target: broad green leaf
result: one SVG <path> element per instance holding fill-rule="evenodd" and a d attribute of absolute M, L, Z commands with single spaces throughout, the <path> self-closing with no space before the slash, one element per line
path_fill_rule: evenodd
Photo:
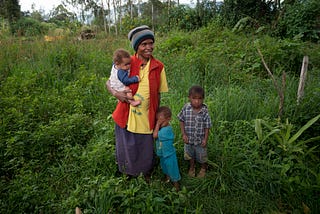
<path fill-rule="evenodd" d="M 292 138 L 291 137 L 288 143 L 292 143 L 293 142 L 307 129 L 320 118 L 320 114 L 318 115 L 307 122 Z"/>

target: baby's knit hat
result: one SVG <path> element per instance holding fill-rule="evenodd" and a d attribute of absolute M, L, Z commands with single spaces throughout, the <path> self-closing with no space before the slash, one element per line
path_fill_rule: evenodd
<path fill-rule="evenodd" d="M 134 50 L 137 51 L 139 44 L 143 41 L 147 39 L 152 39 L 154 42 L 154 33 L 148 26 L 144 25 L 137 27 L 131 30 L 128 34 L 128 38 L 130 41 Z"/>

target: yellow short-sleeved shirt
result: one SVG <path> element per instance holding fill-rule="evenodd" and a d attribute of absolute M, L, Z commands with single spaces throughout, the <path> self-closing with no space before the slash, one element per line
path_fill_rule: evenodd
<path fill-rule="evenodd" d="M 150 130 L 148 115 L 149 105 L 150 100 L 149 85 L 149 73 L 150 59 L 147 64 L 143 69 L 141 67 L 139 77 L 140 75 L 140 80 L 138 89 L 135 95 L 134 94 L 134 99 L 137 99 L 141 100 L 141 104 L 139 106 L 135 107 L 134 107 L 130 105 L 129 115 L 128 119 L 127 130 L 134 133 L 147 134 L 151 134 L 153 130 Z M 166 92 L 168 92 L 168 87 L 166 77 L 165 70 L 163 67 L 163 69 L 160 76 L 160 82 L 159 93 Z"/>

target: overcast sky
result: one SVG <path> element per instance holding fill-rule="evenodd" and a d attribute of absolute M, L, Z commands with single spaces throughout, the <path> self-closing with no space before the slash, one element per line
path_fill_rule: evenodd
<path fill-rule="evenodd" d="M 31 7 L 34 2 L 35 6 L 36 11 L 37 10 L 42 9 L 48 12 L 54 8 L 52 7 L 54 7 L 58 6 L 61 2 L 61 0 L 48 0 L 50 1 L 42 0 L 20 0 L 21 11 L 28 11 L 29 9 L 30 13 L 32 11 Z"/>
<path fill-rule="evenodd" d="M 50 1 L 44 0 L 20 0 L 21 11 L 28 11 L 29 9 L 30 13 L 32 11 L 31 7 L 34 2 L 35 6 L 36 11 L 37 10 L 42 9 L 46 11 L 47 13 L 55 7 L 57 7 L 60 3 L 61 5 L 62 0 L 48 0 Z M 192 0 L 184 0 L 180 0 L 180 3 L 190 3 Z M 194 3 L 196 0 L 193 0 Z"/>

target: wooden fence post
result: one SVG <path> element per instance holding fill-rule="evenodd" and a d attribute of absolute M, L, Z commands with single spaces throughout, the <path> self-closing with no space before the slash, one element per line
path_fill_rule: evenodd
<path fill-rule="evenodd" d="M 76 207 L 75 212 L 77 214 L 82 214 L 81 209 L 78 207 Z"/>
<path fill-rule="evenodd" d="M 301 69 L 300 78 L 297 94 L 297 104 L 299 104 L 299 103 L 302 98 L 304 94 L 304 89 L 307 73 L 309 60 L 308 56 L 304 56 L 303 59 L 302 67 Z"/>

